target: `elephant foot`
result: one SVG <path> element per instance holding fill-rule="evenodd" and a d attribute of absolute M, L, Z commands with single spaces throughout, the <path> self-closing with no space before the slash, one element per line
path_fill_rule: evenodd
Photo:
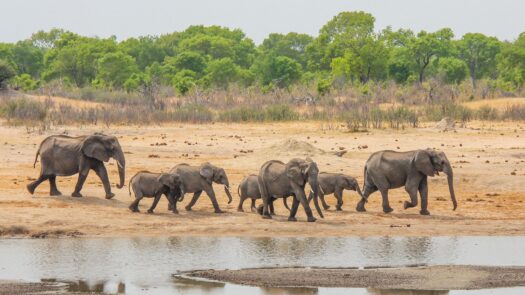
<path fill-rule="evenodd" d="M 225 212 L 220 209 L 215 209 L 214 213 L 220 214 L 225 213 Z"/>
<path fill-rule="evenodd" d="M 257 209 L 255 207 L 251 207 L 251 212 L 253 213 L 257 212 Z"/>
<path fill-rule="evenodd" d="M 296 217 L 290 217 L 289 216 L 288 221 L 296 222 L 297 221 Z"/>
<path fill-rule="evenodd" d="M 192 211 L 192 208 L 189 206 L 185 206 L 185 210 L 188 211 Z"/>
<path fill-rule="evenodd" d="M 237 212 L 244 212 L 243 208 L 237 208 Z M 252 211 L 253 211 L 253 210 L 252 209 Z"/>
<path fill-rule="evenodd" d="M 323 205 L 324 210 L 327 210 L 331 207 L 329 205 L 325 205 L 327 206 Z"/>
<path fill-rule="evenodd" d="M 262 218 L 265 219 L 272 219 L 272 216 L 268 214 L 264 215 L 263 213 Z"/>
<path fill-rule="evenodd" d="M 415 205 L 410 202 L 406 201 L 404 201 L 404 208 L 405 210 L 409 208 L 415 207 L 417 204 Z"/>
<path fill-rule="evenodd" d="M 425 209 L 426 210 L 420 210 L 420 214 L 423 215 L 430 215 L 430 212 L 429 211 Z"/>
<path fill-rule="evenodd" d="M 32 184 L 28 184 L 26 187 L 28 191 L 30 194 L 34 194 L 35 188 Z"/>
<path fill-rule="evenodd" d="M 179 214 L 178 210 L 176 209 L 171 211 L 174 213 L 172 214 Z"/>
<path fill-rule="evenodd" d="M 384 207 L 383 210 L 383 212 L 387 214 L 393 212 L 394 210 L 390 207 Z"/>
<path fill-rule="evenodd" d="M 363 204 L 359 203 L 356 208 L 356 211 L 361 212 L 366 212 L 366 210 Z"/>
<path fill-rule="evenodd" d="M 55 191 L 51 191 L 50 194 L 50 196 L 61 196 L 62 194 L 60 191 L 56 190 Z"/>
<path fill-rule="evenodd" d="M 155 212 L 153 210 L 149 209 L 147 211 L 148 214 L 152 214 Z"/>
<path fill-rule="evenodd" d="M 336 207 L 336 211 L 342 211 L 342 208 L 340 207 Z"/>
<path fill-rule="evenodd" d="M 307 218 L 307 222 L 316 222 L 317 219 L 315 217 L 311 216 L 310 216 L 308 217 Z"/>
<path fill-rule="evenodd" d="M 73 192 L 71 195 L 71 197 L 79 198 L 83 197 L 82 194 L 81 194 L 78 192 Z"/>
<path fill-rule="evenodd" d="M 130 211 L 131 211 L 135 213 L 137 213 L 141 211 L 137 208 L 133 207 L 128 207 Z"/>
<path fill-rule="evenodd" d="M 109 200 L 110 199 L 111 199 L 116 195 L 113 193 L 107 193 L 105 197 L 105 198 Z"/>

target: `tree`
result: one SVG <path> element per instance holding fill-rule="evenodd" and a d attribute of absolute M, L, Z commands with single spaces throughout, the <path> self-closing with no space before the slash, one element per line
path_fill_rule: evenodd
<path fill-rule="evenodd" d="M 451 29 L 445 28 L 432 33 L 422 31 L 418 33 L 417 37 L 413 37 L 407 40 L 407 44 L 405 53 L 409 55 L 414 62 L 414 69 L 417 74 L 419 79 L 419 83 L 423 83 L 425 76 L 425 71 L 434 58 L 442 57 L 447 55 L 451 47 L 451 40 L 454 36 Z"/>
<path fill-rule="evenodd" d="M 263 55 L 271 53 L 280 56 L 285 56 L 290 58 L 301 64 L 302 68 L 306 68 L 307 64 L 307 60 L 305 54 L 307 46 L 314 41 L 312 37 L 306 34 L 301 34 L 292 32 L 285 35 L 283 34 L 272 33 L 263 41 L 259 48 Z"/>
<path fill-rule="evenodd" d="M 43 68 L 43 63 L 44 51 L 32 45 L 31 41 L 19 41 L 12 49 L 13 61 L 17 66 L 18 74 L 28 74 L 33 77 L 38 77 Z"/>
<path fill-rule="evenodd" d="M 214 86 L 226 89 L 230 83 L 235 81 L 239 75 L 239 67 L 229 58 L 225 58 L 217 60 L 211 61 L 208 65 L 206 69 L 206 81 L 210 83 L 210 86 Z"/>
<path fill-rule="evenodd" d="M 466 33 L 458 43 L 459 56 L 468 66 L 473 88 L 476 89 L 476 80 L 483 77 L 496 73 L 496 57 L 500 50 L 500 43 L 498 39 L 494 37 L 488 37 L 479 33 Z"/>
<path fill-rule="evenodd" d="M 98 60 L 97 67 L 97 78 L 101 81 L 106 85 L 113 87 L 121 88 L 124 84 L 133 74 L 138 72 L 138 68 L 135 62 L 134 58 L 120 51 L 115 52 L 106 54 Z"/>
<path fill-rule="evenodd" d="M 5 87 L 5 83 L 10 79 L 15 76 L 15 71 L 7 61 L 0 59 L 0 89 L 4 88 Z"/>
<path fill-rule="evenodd" d="M 523 32 L 514 43 L 510 43 L 504 44 L 503 48 L 501 52 L 498 56 L 498 69 L 502 80 L 511 83 L 515 87 L 519 89 L 522 87 L 525 82 L 525 32 Z"/>
<path fill-rule="evenodd" d="M 254 66 L 254 70 L 262 85 L 268 86 L 269 85 L 274 85 L 280 88 L 286 88 L 301 78 L 302 71 L 301 66 L 299 63 L 288 57 L 284 56 L 278 56 L 271 54 Z"/>
<path fill-rule="evenodd" d="M 462 60 L 457 58 L 451 57 L 446 57 L 440 59 L 438 63 L 438 73 L 446 83 L 453 84 L 460 84 L 466 77 L 468 73 L 468 69 L 466 63 Z"/>
<path fill-rule="evenodd" d="M 143 36 L 145 37 L 131 38 L 125 40 L 119 44 L 119 48 L 129 55 L 134 58 L 140 70 L 144 70 L 148 66 L 156 62 L 161 63 L 165 59 L 166 55 L 165 51 L 161 47 L 158 42 L 158 38 L 151 36 Z"/>

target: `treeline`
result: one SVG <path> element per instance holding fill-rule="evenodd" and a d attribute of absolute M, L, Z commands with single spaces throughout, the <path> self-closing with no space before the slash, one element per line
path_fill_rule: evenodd
<path fill-rule="evenodd" d="M 159 36 L 147 36 L 127 39 L 120 42 L 114 37 L 107 38 L 87 37 L 59 29 L 34 33 L 29 39 L 13 43 L 0 43 L 0 85 L 28 91 L 54 83 L 72 87 L 146 93 L 159 86 L 172 87 L 180 96 L 199 89 L 228 89 L 232 87 L 255 88 L 264 93 L 276 89 L 288 91 L 293 85 L 306 85 L 314 89 L 319 96 L 346 85 L 366 85 L 387 82 L 399 85 L 420 84 L 431 78 L 452 85 L 468 81 L 475 90 L 479 80 L 488 81 L 490 87 L 521 94 L 525 81 L 525 32 L 520 34 L 515 41 L 504 41 L 478 33 L 469 33 L 457 39 L 451 29 L 445 28 L 434 32 L 384 29 L 378 32 L 374 26 L 375 18 L 366 12 L 341 12 L 321 28 L 317 37 L 297 33 L 271 34 L 258 46 L 240 30 L 216 26 L 192 26 L 183 31 Z"/>

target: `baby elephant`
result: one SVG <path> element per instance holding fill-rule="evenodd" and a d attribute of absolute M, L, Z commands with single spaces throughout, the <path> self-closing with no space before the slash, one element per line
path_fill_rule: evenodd
<path fill-rule="evenodd" d="M 162 194 L 166 195 L 170 205 L 177 201 L 182 201 L 182 197 L 176 201 L 174 195 L 184 196 L 181 180 L 178 174 L 160 173 L 153 173 L 146 171 L 141 171 L 132 177 L 129 184 L 129 192 L 131 196 L 131 190 L 132 188 L 135 195 L 135 199 L 129 208 L 132 212 L 140 212 L 138 208 L 140 200 L 144 197 L 154 197 L 153 203 L 147 212 L 152 214 Z M 178 213 L 176 209 L 174 209 L 172 213 Z M 171 207 L 176 208 L 176 206 Z"/>
<path fill-rule="evenodd" d="M 237 191 L 240 198 L 240 202 L 237 209 L 238 212 L 244 212 L 243 208 L 243 204 L 246 199 L 249 198 L 251 199 L 251 211 L 254 212 L 256 211 L 255 203 L 257 199 L 261 199 L 261 196 L 258 183 L 258 175 L 250 175 L 245 177 L 239 185 Z M 272 200 L 269 205 L 270 214 L 274 215 L 274 209 L 273 202 L 276 198 L 272 198 Z M 283 198 L 283 202 L 286 208 L 289 210 L 289 208 L 285 201 L 286 198 Z"/>
<path fill-rule="evenodd" d="M 337 200 L 336 211 L 342 211 L 343 200 L 342 199 L 343 191 L 344 189 L 356 191 L 362 198 L 362 193 L 357 182 L 355 178 L 344 174 L 336 173 L 325 173 L 323 172 L 318 174 L 318 181 L 320 189 L 319 194 L 323 207 L 326 210 L 331 207 L 325 202 L 324 196 L 328 194 L 334 194 Z M 310 192 L 309 201 L 313 198 L 313 192 Z"/>

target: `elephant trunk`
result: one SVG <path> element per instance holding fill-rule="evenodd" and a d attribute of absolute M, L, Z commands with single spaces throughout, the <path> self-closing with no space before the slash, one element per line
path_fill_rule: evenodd
<path fill-rule="evenodd" d="M 364 197 L 361 190 L 358 183 L 357 185 L 356 183 L 355 189 L 356 187 L 356 192 L 358 193 L 360 197 L 364 199 Z"/>
<path fill-rule="evenodd" d="M 179 187 L 179 191 L 180 195 L 178 199 L 175 201 L 182 202 L 184 199 L 185 193 L 182 183 Z"/>
<path fill-rule="evenodd" d="M 315 207 L 318 213 L 321 218 L 324 218 L 324 216 L 319 205 L 318 199 L 319 191 L 319 184 L 316 178 L 314 179 L 311 178 L 309 182 L 310 185 L 313 191 L 313 198 Z"/>
<path fill-rule="evenodd" d="M 453 171 L 451 166 L 450 163 L 447 163 L 444 168 L 443 172 L 447 175 L 447 178 L 450 195 L 453 205 L 453 210 L 456 210 L 457 206 L 457 203 L 454 190 L 453 181 Z"/>
<path fill-rule="evenodd" d="M 123 153 L 121 149 L 120 149 L 115 153 L 114 157 L 117 162 L 118 167 L 119 179 L 119 184 L 117 184 L 117 188 L 119 188 L 119 189 L 123 187 L 125 182 L 125 158 Z"/>
<path fill-rule="evenodd" d="M 228 204 L 230 204 L 231 203 L 233 199 L 230 191 L 230 187 L 228 183 L 227 182 L 224 186 L 224 189 L 226 194 L 228 198 Z"/>

